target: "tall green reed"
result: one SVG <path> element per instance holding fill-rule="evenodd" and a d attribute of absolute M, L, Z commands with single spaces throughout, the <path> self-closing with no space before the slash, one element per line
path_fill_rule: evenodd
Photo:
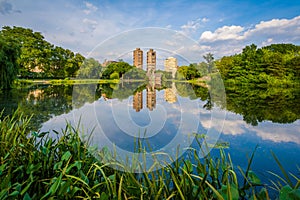
<path fill-rule="evenodd" d="M 0 144 L 0 199 L 103 199 L 221 199 L 269 199 L 269 187 L 276 189 L 281 199 L 290 196 L 299 195 L 299 177 L 283 171 L 283 177 L 271 172 L 278 180 L 270 187 L 262 183 L 251 168 L 255 152 L 250 156 L 246 170 L 236 169 L 232 163 L 230 155 L 225 153 L 224 149 L 220 148 L 219 157 L 214 157 L 209 154 L 203 158 L 197 149 L 189 148 L 183 156 L 175 160 L 163 152 L 153 153 L 153 166 L 141 173 L 134 173 L 136 168 L 145 169 L 144 163 L 137 162 L 131 166 L 126 163 L 120 163 L 115 152 L 110 152 L 106 147 L 99 151 L 89 147 L 89 138 L 85 138 L 79 128 L 67 124 L 65 129 L 53 132 L 52 136 L 49 132 L 33 132 L 28 129 L 30 118 L 16 112 L 11 116 L 4 117 L 0 122 Z M 159 153 L 174 162 L 170 165 L 164 166 L 161 160 L 155 160 Z M 140 140 L 136 143 L 135 150 L 139 152 L 146 152 Z M 205 139 L 202 137 L 196 137 L 199 148 Z M 290 176 L 298 181 L 295 185 L 291 185 Z M 273 155 L 279 167 L 283 169 L 277 157 Z M 111 165 L 118 166 L 122 171 L 111 168 Z M 238 181 L 238 174 L 242 175 L 242 181 Z"/>

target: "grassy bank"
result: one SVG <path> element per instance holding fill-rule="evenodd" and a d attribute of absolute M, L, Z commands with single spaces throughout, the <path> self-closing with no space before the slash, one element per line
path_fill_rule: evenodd
<path fill-rule="evenodd" d="M 118 80 L 113 80 L 95 79 L 73 79 L 67 78 L 65 79 L 19 79 L 15 81 L 14 85 L 18 87 L 19 86 L 31 84 L 89 84 L 96 83 L 94 84 L 109 83 L 117 83 L 120 81 Z"/>
<path fill-rule="evenodd" d="M 88 141 L 81 141 L 79 130 L 68 125 L 57 134 L 57 138 L 49 137 L 49 133 L 39 133 L 28 130 L 28 125 L 31 119 L 17 112 L 12 116 L 3 118 L 0 123 L 0 199 L 118 199 L 269 199 L 270 190 L 276 190 L 279 199 L 299 198 L 300 179 L 295 175 L 291 177 L 297 180 L 295 185 L 286 171 L 282 168 L 283 176 L 274 174 L 278 181 L 274 181 L 272 185 L 267 185 L 260 180 L 251 169 L 251 165 L 254 154 L 250 157 L 246 171 L 240 169 L 237 173 L 229 156 L 221 149 L 219 158 L 214 158 L 209 155 L 203 159 L 199 158 L 198 152 L 194 149 L 190 149 L 187 155 L 189 159 L 180 158 L 171 165 L 156 171 L 146 172 L 139 174 L 118 171 L 108 167 L 107 157 L 113 155 L 105 151 L 96 152 L 88 147 Z M 242 181 L 238 181 L 237 174 L 242 174 Z M 281 164 L 274 154 L 274 158 L 281 168 Z M 119 167 L 125 167 L 120 162 Z M 94 157 L 97 152 L 98 160 Z M 111 162 L 115 162 L 112 158 Z"/>

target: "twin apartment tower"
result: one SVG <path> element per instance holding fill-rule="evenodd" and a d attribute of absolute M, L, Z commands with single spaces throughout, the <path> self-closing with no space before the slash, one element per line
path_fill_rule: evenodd
<path fill-rule="evenodd" d="M 153 49 L 149 49 L 147 52 L 147 75 L 150 76 L 150 77 L 155 75 L 156 65 L 156 53 Z M 177 59 L 173 57 L 168 57 L 164 62 L 165 71 L 168 72 L 170 72 L 172 76 L 172 78 L 175 78 L 175 75 L 177 71 L 178 66 L 177 63 Z M 140 48 L 136 48 L 133 52 L 133 65 L 140 69 L 143 69 L 143 52 Z"/>
<path fill-rule="evenodd" d="M 147 52 L 147 74 L 151 75 L 152 73 L 153 75 L 156 69 L 156 53 L 153 49 L 149 49 Z M 133 52 L 133 65 L 140 69 L 143 69 L 143 52 L 140 48 L 136 48 Z"/>

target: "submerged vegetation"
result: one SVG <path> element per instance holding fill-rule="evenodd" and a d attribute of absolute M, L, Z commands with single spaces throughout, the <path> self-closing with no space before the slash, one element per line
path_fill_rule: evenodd
<path fill-rule="evenodd" d="M 67 125 L 65 129 L 55 133 L 56 137 L 47 133 L 29 132 L 28 125 L 31 119 L 16 112 L 11 116 L 6 116 L 0 122 L 0 199 L 123 199 L 273 199 L 272 195 L 274 191 L 279 199 L 297 199 L 300 195 L 300 179 L 296 175 L 290 174 L 283 169 L 278 158 L 274 154 L 273 156 L 283 175 L 268 172 L 275 177 L 271 185 L 264 184 L 251 169 L 251 165 L 255 152 L 249 157 L 247 170 L 234 166 L 229 155 L 221 148 L 219 158 L 213 158 L 210 154 L 201 160 L 198 152 L 194 149 L 190 149 L 186 155 L 178 159 L 174 163 L 159 170 L 140 173 L 133 173 L 117 171 L 109 167 L 109 163 L 103 162 L 108 153 L 97 152 L 89 147 L 89 141 L 82 141 L 79 129 Z M 199 145 L 203 137 L 199 137 L 197 141 Z M 119 163 L 120 167 L 126 167 Z"/>

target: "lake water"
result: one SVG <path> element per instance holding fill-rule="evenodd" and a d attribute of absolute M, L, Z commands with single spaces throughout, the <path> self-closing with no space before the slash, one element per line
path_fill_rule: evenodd
<path fill-rule="evenodd" d="M 181 153 L 190 146 L 195 147 L 195 137 L 200 134 L 206 135 L 210 140 L 211 147 L 216 143 L 228 146 L 224 151 L 230 153 L 233 163 L 243 169 L 247 168 L 247 160 L 257 145 L 258 147 L 253 161 L 252 168 L 262 179 L 268 180 L 272 176 L 265 172 L 270 171 L 280 174 L 280 170 L 271 154 L 271 150 L 275 153 L 286 170 L 299 176 L 297 169 L 300 164 L 300 92 L 298 88 L 262 88 L 236 87 L 226 88 L 226 95 L 222 94 L 223 101 L 215 101 L 208 89 L 204 87 L 182 83 L 169 83 L 163 86 L 138 83 L 74 85 L 36 85 L 31 87 L 0 93 L 0 109 L 5 108 L 4 115 L 9 114 L 18 108 L 27 115 L 33 115 L 31 126 L 33 130 L 49 131 L 58 130 L 65 127 L 67 121 L 76 126 L 80 121 L 80 129 L 87 134 L 92 133 L 91 145 L 101 148 L 108 147 L 116 150 L 123 156 L 127 156 L 135 150 L 134 142 L 138 139 L 142 140 L 147 153 L 164 151 L 171 155 L 176 155 L 176 148 L 180 145 Z M 216 148 L 209 148 L 210 153 L 217 156 L 219 150 Z"/>

